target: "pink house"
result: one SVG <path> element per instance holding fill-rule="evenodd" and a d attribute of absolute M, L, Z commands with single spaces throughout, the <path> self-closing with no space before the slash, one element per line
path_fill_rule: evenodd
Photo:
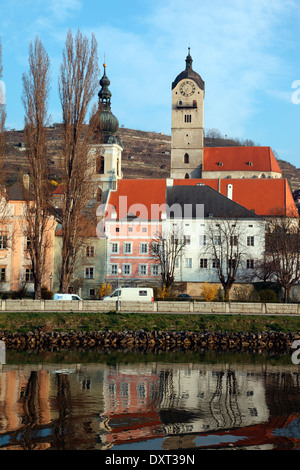
<path fill-rule="evenodd" d="M 106 281 L 114 284 L 118 279 L 121 285 L 132 285 L 153 282 L 158 284 L 160 279 L 160 266 L 151 249 L 156 235 L 160 233 L 162 212 L 164 211 L 165 203 L 166 180 L 143 180 L 143 185 L 140 180 L 120 180 L 116 191 L 111 191 L 106 205 L 107 215 L 105 222 L 105 234 L 107 238 L 107 270 Z"/>

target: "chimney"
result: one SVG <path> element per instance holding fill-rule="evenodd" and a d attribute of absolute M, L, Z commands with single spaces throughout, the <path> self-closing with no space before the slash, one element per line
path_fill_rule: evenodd
<path fill-rule="evenodd" d="M 227 198 L 232 200 L 233 189 L 233 185 L 232 184 L 228 184 L 227 187 Z"/>

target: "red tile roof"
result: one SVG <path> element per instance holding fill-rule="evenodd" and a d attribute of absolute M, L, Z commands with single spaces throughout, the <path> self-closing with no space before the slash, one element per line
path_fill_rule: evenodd
<path fill-rule="evenodd" d="M 282 173 L 275 157 L 270 147 L 248 147 L 245 146 L 241 147 L 205 147 L 203 154 L 203 171 L 244 171 L 275 172 Z"/>
<path fill-rule="evenodd" d="M 232 198 L 234 201 L 259 215 L 265 216 L 278 215 L 288 215 L 298 217 L 298 212 L 287 180 L 283 178 L 257 179 L 248 178 L 238 179 L 230 179 L 224 178 L 222 179 L 201 179 L 197 180 L 193 179 L 187 180 L 183 179 L 179 180 L 174 180 L 174 184 L 183 185 L 190 185 L 205 184 L 227 196 L 227 186 L 232 184 Z"/>
<path fill-rule="evenodd" d="M 133 179 L 127 180 L 123 179 L 118 181 L 118 186 L 116 191 L 111 191 L 108 204 L 116 208 L 117 218 L 125 218 L 129 212 L 136 212 L 135 204 L 139 204 L 142 205 L 147 213 L 148 217 L 141 215 L 140 218 L 149 220 L 152 219 L 151 214 L 151 205 L 156 204 L 164 208 L 166 192 L 166 179 Z M 161 209 L 159 212 L 159 219 L 161 214 Z M 108 211 L 109 215 L 112 211 Z"/>
<path fill-rule="evenodd" d="M 173 179 L 173 185 L 195 185 L 204 184 L 209 186 L 226 196 L 227 194 L 227 186 L 232 184 L 232 199 L 239 204 L 261 216 L 282 215 L 293 215 L 298 217 L 298 212 L 290 189 L 287 180 L 282 178 L 258 179 L 229 179 Z M 145 209 L 149 220 L 154 218 L 151 215 L 151 205 L 154 204 L 160 207 L 160 215 L 165 203 L 167 180 L 163 179 L 124 179 L 119 181 L 117 190 L 111 192 L 108 202 L 110 208 L 115 207 L 117 214 L 117 219 L 126 217 L 131 207 L 136 214 L 136 206 L 133 204 L 141 204 Z M 147 217 L 140 216 L 141 219 L 146 219 Z M 123 211 L 120 206 L 124 204 Z M 112 211 L 109 210 L 109 217 Z"/>
<path fill-rule="evenodd" d="M 53 193 L 53 194 L 57 194 L 56 195 L 58 194 L 61 195 L 63 194 L 63 185 L 61 184 L 59 184 Z"/>

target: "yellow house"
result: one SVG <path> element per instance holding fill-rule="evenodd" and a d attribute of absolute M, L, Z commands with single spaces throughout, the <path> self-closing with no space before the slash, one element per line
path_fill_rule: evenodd
<path fill-rule="evenodd" d="M 30 242 L 27 238 L 26 233 L 26 201 L 24 195 L 24 187 L 22 182 L 17 182 L 9 188 L 6 193 L 2 193 L 0 201 L 0 292 L 18 292 L 22 290 L 28 293 L 33 293 L 34 289 L 33 278 L 31 263 L 28 247 Z M 55 221 L 50 216 L 49 218 L 47 233 L 49 240 L 47 251 L 42 285 L 51 290 L 52 284 L 54 239 Z"/>

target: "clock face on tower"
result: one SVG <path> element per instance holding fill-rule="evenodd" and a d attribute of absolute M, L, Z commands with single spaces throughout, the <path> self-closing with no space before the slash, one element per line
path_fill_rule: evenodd
<path fill-rule="evenodd" d="M 193 82 L 189 81 L 185 81 L 181 83 L 180 88 L 180 93 L 184 96 L 191 96 L 195 91 L 195 86 Z"/>

